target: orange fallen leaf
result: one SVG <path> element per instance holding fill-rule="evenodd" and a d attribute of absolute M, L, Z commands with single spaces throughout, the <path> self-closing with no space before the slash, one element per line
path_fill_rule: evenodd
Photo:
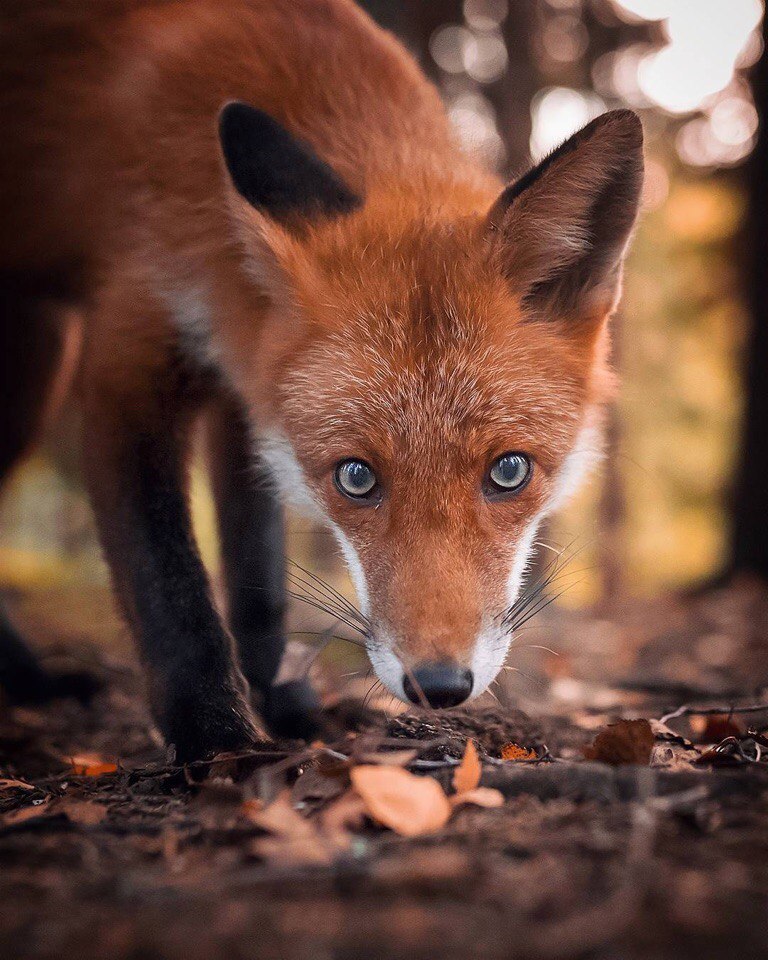
<path fill-rule="evenodd" d="M 404 836 L 415 836 L 432 833 L 442 828 L 450 818 L 451 806 L 440 784 L 434 779 L 427 777 L 419 777 L 401 768 L 384 766 L 362 765 L 353 768 L 349 774 L 354 788 L 364 801 L 367 813 L 377 822 Z"/>
<path fill-rule="evenodd" d="M 16 789 L 31 790 L 36 789 L 33 785 L 23 781 L 12 779 L 8 779 L 0 778 L 0 792 Z"/>
<path fill-rule="evenodd" d="M 612 765 L 634 764 L 645 765 L 650 764 L 651 754 L 655 739 L 650 723 L 645 718 L 636 720 L 622 720 L 609 725 L 596 736 L 592 745 L 584 749 L 584 758 Z"/>
<path fill-rule="evenodd" d="M 504 796 L 500 791 L 494 788 L 480 787 L 479 787 L 455 794 L 450 800 L 452 806 L 457 807 L 462 805 L 469 804 L 490 809 L 501 807 L 504 803 Z"/>
<path fill-rule="evenodd" d="M 503 746 L 501 752 L 501 759 L 509 761 L 520 761 L 533 760 L 537 759 L 537 755 L 535 751 L 521 746 L 513 741 Z"/>
<path fill-rule="evenodd" d="M 71 758 L 71 762 L 74 776 L 98 776 L 117 772 L 118 768 L 116 763 L 107 761 L 99 755 L 94 753 L 88 753 L 75 756 Z"/>
<path fill-rule="evenodd" d="M 453 779 L 453 787 L 457 794 L 464 793 L 478 787 L 482 772 L 482 766 L 473 740 L 467 739 L 464 754 L 460 765 L 454 770 Z"/>

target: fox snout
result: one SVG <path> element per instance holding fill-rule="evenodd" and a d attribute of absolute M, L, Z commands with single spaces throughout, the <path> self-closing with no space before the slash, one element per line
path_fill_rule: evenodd
<path fill-rule="evenodd" d="M 403 689 L 409 700 L 414 704 L 436 708 L 444 708 L 456 706 L 467 700 L 472 691 L 474 677 L 472 671 L 450 663 L 424 663 L 405 674 L 403 681 Z"/>

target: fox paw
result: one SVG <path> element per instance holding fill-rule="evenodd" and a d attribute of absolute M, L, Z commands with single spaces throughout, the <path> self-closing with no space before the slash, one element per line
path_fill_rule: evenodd
<path fill-rule="evenodd" d="M 262 709 L 264 720 L 273 736 L 289 739 L 298 739 L 310 741 L 317 738 L 322 729 L 322 715 L 319 701 L 314 690 L 306 680 L 294 680 L 272 685 L 264 694 Z"/>
<path fill-rule="evenodd" d="M 223 752 L 237 752 L 251 748 L 259 739 L 259 732 L 245 698 L 238 692 L 225 692 L 214 700 L 208 691 L 197 696 L 189 694 L 175 700 L 172 706 L 167 707 L 159 721 L 160 728 L 166 742 L 175 749 L 176 761 L 181 764 L 206 759 Z"/>

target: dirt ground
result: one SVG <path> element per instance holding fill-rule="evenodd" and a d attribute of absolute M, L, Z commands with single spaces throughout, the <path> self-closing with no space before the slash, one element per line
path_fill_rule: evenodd
<path fill-rule="evenodd" d="M 387 960 L 391 958 L 616 958 L 768 958 L 768 596 L 755 584 L 742 584 L 693 598 L 621 605 L 597 614 L 551 614 L 519 644 L 537 648 L 539 678 L 513 674 L 495 702 L 472 709 L 399 715 L 327 696 L 337 733 L 317 745 L 265 742 L 250 754 L 179 770 L 150 735 L 136 664 L 104 656 L 97 645 L 66 640 L 63 652 L 87 660 L 106 685 L 90 708 L 63 701 L 39 710 L 0 708 L 0 876 L 0 957 L 16 960 L 219 960 Z M 349 785 L 357 766 L 404 770 L 436 780 L 448 795 L 469 738 L 482 759 L 482 785 L 503 794 L 503 806 L 455 805 L 446 826 L 411 838 L 380 824 Z M 621 763 L 641 756 L 619 727 L 601 741 L 594 738 L 619 717 L 651 720 L 650 762 Z M 694 711 L 658 721 L 686 705 Z M 599 760 L 584 759 L 591 743 Z"/>

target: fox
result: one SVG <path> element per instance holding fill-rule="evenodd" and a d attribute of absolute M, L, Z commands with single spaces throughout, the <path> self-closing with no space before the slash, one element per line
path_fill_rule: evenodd
<path fill-rule="evenodd" d="M 350 571 L 369 659 L 379 679 L 400 701 L 441 709 L 479 697 L 499 674 L 511 641 L 507 614 L 522 590 L 539 525 L 575 491 L 600 456 L 605 412 L 616 388 L 610 361 L 610 320 L 620 299 L 623 265 L 638 213 L 643 177 L 643 131 L 638 115 L 625 108 L 601 114 L 513 182 L 506 183 L 461 146 L 436 88 L 401 44 L 350 0 L 5 0 L 0 66 L 5 135 L 1 161 L 0 268 L 4 408 L 0 431 L 0 478 L 6 477 L 38 435 L 63 352 L 63 316 L 75 310 L 83 325 L 74 388 L 82 411 L 82 466 L 118 605 L 138 646 L 154 723 L 181 762 L 249 747 L 266 727 L 309 737 L 318 722 L 318 701 L 306 683 L 277 681 L 285 643 L 286 571 L 282 513 L 287 503 L 332 529 Z M 226 600 L 220 613 L 192 531 L 187 485 L 192 430 L 202 417 L 207 426 Z M 0 629 L 0 677 L 9 698 L 18 702 L 68 693 L 72 679 L 49 673 L 5 614 Z"/>

